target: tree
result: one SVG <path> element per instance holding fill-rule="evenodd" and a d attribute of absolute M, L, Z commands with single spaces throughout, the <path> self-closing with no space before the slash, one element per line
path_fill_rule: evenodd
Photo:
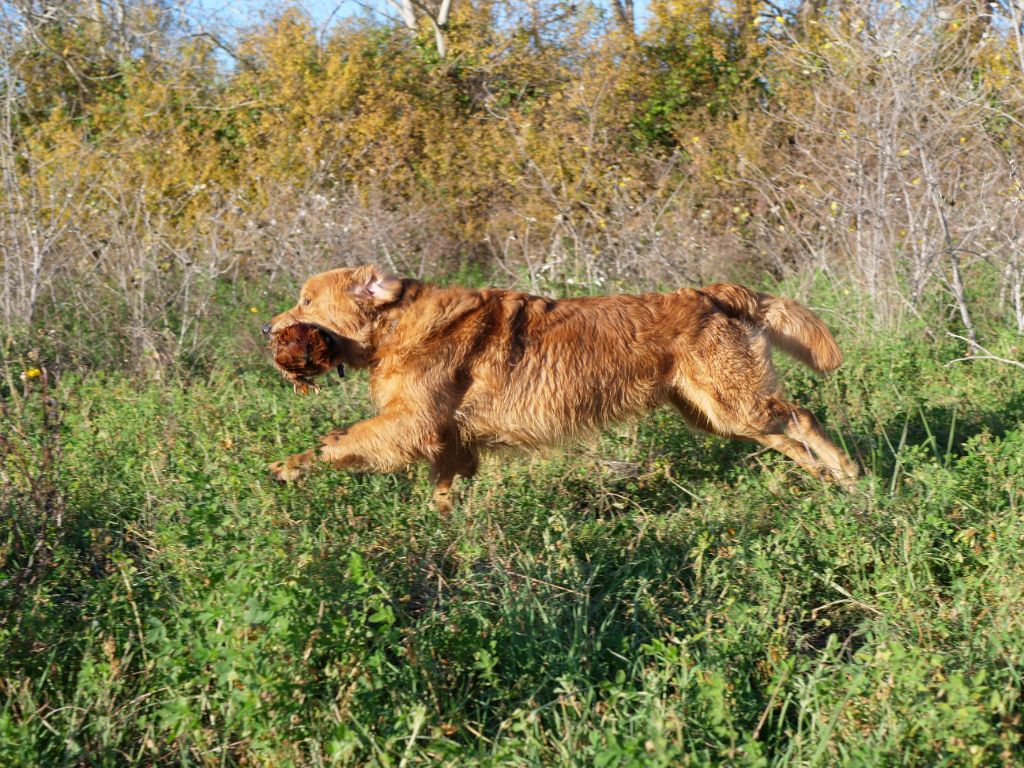
<path fill-rule="evenodd" d="M 435 36 L 435 43 L 438 54 L 443 60 L 447 54 L 447 34 L 448 22 L 452 4 L 452 0 L 442 0 L 434 7 L 421 0 L 387 0 L 400 12 L 402 21 L 405 27 L 414 33 L 418 31 L 417 14 L 428 19 L 433 29 Z"/>

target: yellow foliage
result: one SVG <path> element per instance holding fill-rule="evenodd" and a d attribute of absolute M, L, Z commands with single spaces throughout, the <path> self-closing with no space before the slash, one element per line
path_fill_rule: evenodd
<path fill-rule="evenodd" d="M 750 188 L 735 182 L 754 168 L 765 174 L 786 164 L 788 129 L 770 116 L 775 108 L 811 118 L 817 108 L 813 77 L 843 77 L 849 85 L 847 102 L 833 107 L 852 110 L 858 86 L 874 77 L 870 63 L 850 55 L 864 22 L 837 10 L 829 24 L 786 20 L 786 31 L 759 23 L 765 4 L 751 0 L 653 0 L 649 25 L 636 37 L 606 26 L 594 9 L 566 15 L 551 29 L 499 25 L 493 3 L 455 4 L 448 31 L 450 55 L 439 61 L 427 26 L 411 37 L 404 29 L 348 21 L 321 41 L 309 17 L 292 8 L 242 39 L 235 68 L 226 70 L 207 41 L 167 37 L 161 55 L 122 59 L 108 54 L 103 29 L 87 26 L 74 36 L 51 30 L 47 41 L 66 61 L 37 53 L 19 60 L 25 107 L 19 140 L 34 164 L 22 182 L 55 199 L 72 183 L 97 208 L 115 204 L 109 199 L 129 189 L 164 220 L 202 226 L 210 211 L 230 198 L 244 211 L 258 209 L 283 188 L 350 191 L 396 209 L 408 205 L 433 212 L 434 225 L 472 251 L 488 232 L 529 220 L 535 227 L 553 229 L 562 216 L 579 216 L 597 231 L 606 231 L 613 207 L 626 211 L 643 199 L 670 199 L 685 185 L 691 202 L 724 227 L 735 225 L 735 212 L 755 210 Z M 972 64 L 986 87 L 1019 99 L 1021 78 L 1005 38 L 979 36 Z M 852 142 L 849 125 L 828 126 L 834 140 Z M 157 5 L 134 22 L 159 27 Z M 68 72 L 91 71 L 81 86 Z"/>

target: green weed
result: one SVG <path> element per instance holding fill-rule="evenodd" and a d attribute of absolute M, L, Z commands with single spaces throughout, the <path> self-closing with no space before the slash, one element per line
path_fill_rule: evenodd
<path fill-rule="evenodd" d="M 1023 761 L 1021 668 L 1024 664 L 1023 379 L 1011 368 L 984 361 L 946 366 L 957 350 L 901 336 L 841 339 L 848 363 L 825 381 L 786 365 L 787 382 L 870 472 L 849 495 L 816 483 L 780 457 L 689 432 L 667 410 L 567 453 L 489 458 L 449 518 L 433 511 L 423 469 L 387 476 L 321 472 L 295 486 L 278 487 L 266 479 L 265 463 L 309 444 L 318 433 L 368 413 L 364 378 L 332 382 L 319 397 L 296 398 L 240 335 L 224 338 L 219 362 L 168 381 L 146 382 L 115 372 L 67 373 L 44 393 L 38 377 L 5 392 L 4 434 L 23 436 L 3 454 L 3 541 L 0 592 L 0 765 L 230 765 L 858 765 L 1012 765 Z M 26 523 L 46 505 L 32 494 L 32 480 L 53 484 L 62 518 L 42 532 Z M 42 535 L 46 557 L 21 578 L 34 537 Z M 39 458 L 46 439 L 59 446 L 48 465 Z"/>

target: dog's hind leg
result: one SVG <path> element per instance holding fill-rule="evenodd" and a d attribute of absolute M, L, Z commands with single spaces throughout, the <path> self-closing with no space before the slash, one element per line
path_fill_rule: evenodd
<path fill-rule="evenodd" d="M 754 441 L 782 453 L 813 476 L 824 481 L 832 479 L 832 475 L 824 464 L 819 460 L 808 446 L 781 434 L 765 433 L 749 438 Z"/>
<path fill-rule="evenodd" d="M 692 429 L 725 437 L 734 437 L 733 433 L 727 433 L 715 428 L 704 411 L 699 408 L 682 395 L 678 394 L 670 394 L 669 400 L 685 421 Z"/>
<path fill-rule="evenodd" d="M 739 403 L 723 402 L 706 395 L 694 399 L 692 386 L 689 398 L 675 393 L 670 400 L 691 427 L 726 437 L 753 441 L 784 454 L 813 476 L 825 480 L 835 480 L 847 487 L 858 475 L 857 467 L 826 435 L 817 420 L 807 409 L 772 395 L 754 394 L 747 402 Z"/>
<path fill-rule="evenodd" d="M 857 467 L 828 438 L 810 411 L 782 398 L 772 363 L 768 337 L 748 324 L 712 317 L 687 349 L 681 349 L 675 368 L 670 374 L 668 398 L 679 410 L 685 420 L 694 427 L 723 436 L 755 441 L 782 453 L 816 477 L 836 480 L 847 486 L 858 476 Z"/>
<path fill-rule="evenodd" d="M 773 397 L 772 407 L 781 417 L 759 434 L 750 435 L 757 441 L 782 452 L 813 473 L 818 474 L 811 466 L 811 451 L 817 458 L 813 465 L 826 471 L 825 477 L 830 477 L 848 488 L 859 475 L 858 467 L 830 440 L 813 414 L 805 408 L 777 397 Z"/>

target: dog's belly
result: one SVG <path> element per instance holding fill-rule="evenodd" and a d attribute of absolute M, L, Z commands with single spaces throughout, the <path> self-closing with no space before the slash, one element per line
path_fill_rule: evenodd
<path fill-rule="evenodd" d="M 460 432 L 471 442 L 527 448 L 558 444 L 611 423 L 620 422 L 650 411 L 665 400 L 658 370 L 639 361 L 621 361 L 618 367 L 597 367 L 572 355 L 550 360 L 539 360 L 527 355 L 515 365 L 494 366 L 484 371 L 472 381 L 457 411 Z"/>

